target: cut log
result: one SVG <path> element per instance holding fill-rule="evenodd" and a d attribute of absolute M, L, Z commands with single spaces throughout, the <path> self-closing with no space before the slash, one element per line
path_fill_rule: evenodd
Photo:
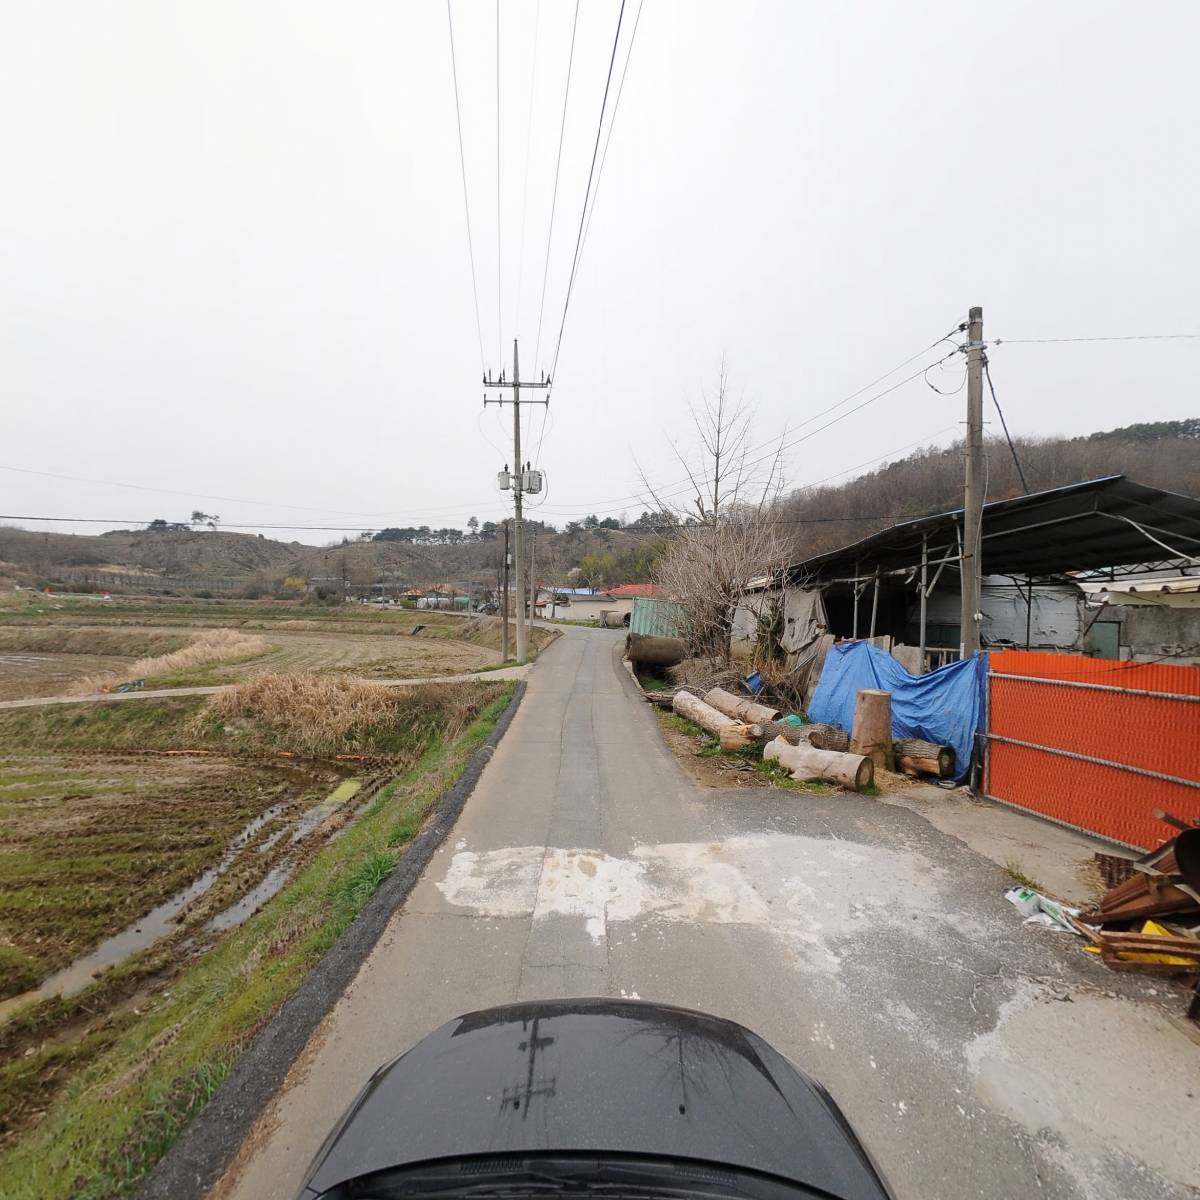
<path fill-rule="evenodd" d="M 850 748 L 850 735 L 844 730 L 837 726 L 829 724 L 817 723 L 804 727 L 806 739 L 814 748 L 842 752 L 848 752 Z"/>
<path fill-rule="evenodd" d="M 892 744 L 900 770 L 909 776 L 921 773 L 933 775 L 943 778 L 949 777 L 954 774 L 955 756 L 954 747 L 932 743 L 918 739 L 899 739 Z"/>
<path fill-rule="evenodd" d="M 891 730 L 891 694 L 885 690 L 873 689 L 859 689 L 857 693 L 854 719 L 850 740 L 850 752 L 865 755 L 878 767 L 890 770 L 894 769 Z"/>
<path fill-rule="evenodd" d="M 760 743 L 758 739 L 753 731 L 761 727 L 744 724 L 736 724 L 721 731 L 719 738 L 720 748 L 724 751 L 737 751 Z"/>
<path fill-rule="evenodd" d="M 732 719 L 685 690 L 679 690 L 673 698 L 672 707 L 677 714 L 686 718 L 720 739 L 723 749 L 735 750 L 751 745 L 761 733 L 761 727 Z"/>
<path fill-rule="evenodd" d="M 796 725 L 790 722 L 780 720 L 768 722 L 762 725 L 763 733 L 761 742 L 764 746 L 777 737 L 781 737 L 792 745 L 810 745 L 818 749 L 846 752 L 849 747 L 849 735 L 836 726 L 825 724 Z"/>
<path fill-rule="evenodd" d="M 704 699 L 706 703 L 732 718 L 752 723 L 764 724 L 776 721 L 780 715 L 780 710 L 757 703 L 747 698 L 738 696 L 721 688 L 712 688 L 705 694 Z"/>
<path fill-rule="evenodd" d="M 782 738 L 777 738 L 764 748 L 764 759 L 777 762 L 789 771 L 794 779 L 803 780 L 822 779 L 859 792 L 873 782 L 874 765 L 870 757 L 816 749 L 811 746 L 793 746 Z"/>
<path fill-rule="evenodd" d="M 632 662 L 658 666 L 673 666 L 683 661 L 687 654 L 686 643 L 680 638 L 629 633 L 626 640 L 626 653 Z"/>

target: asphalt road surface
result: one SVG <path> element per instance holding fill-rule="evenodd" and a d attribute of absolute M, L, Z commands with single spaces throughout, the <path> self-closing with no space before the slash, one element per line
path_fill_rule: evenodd
<path fill-rule="evenodd" d="M 637 997 L 708 1010 L 751 1026 L 827 1086 L 863 1137 L 901 1200 L 1053 1197 L 1086 1200 L 1176 1200 L 1200 1185 L 1200 1050 L 1167 1016 L 1182 1005 L 1153 981 L 1114 975 L 1082 953 L 1071 936 L 1023 926 L 1002 895 L 1007 880 L 999 869 L 909 810 L 867 797 L 813 798 L 783 791 L 704 791 L 684 774 L 662 743 L 652 712 L 638 700 L 618 659 L 620 634 L 570 629 L 532 668 L 526 697 L 455 829 L 341 1001 L 327 1019 L 214 1195 L 258 1200 L 294 1195 L 311 1155 L 372 1070 L 445 1021 L 471 1009 L 542 997 L 597 995 Z"/>

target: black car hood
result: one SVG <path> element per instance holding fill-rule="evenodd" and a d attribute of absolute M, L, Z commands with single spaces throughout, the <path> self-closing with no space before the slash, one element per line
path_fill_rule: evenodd
<path fill-rule="evenodd" d="M 617 1152 L 714 1163 L 774 1175 L 847 1200 L 880 1200 L 888 1195 L 854 1135 L 825 1091 L 757 1036 L 735 1023 L 687 1010 L 630 1001 L 595 999 L 520 1004 L 478 1012 L 452 1020 L 375 1074 L 318 1157 L 308 1183 L 308 1196 L 367 1173 L 452 1157 L 520 1154 Z"/>

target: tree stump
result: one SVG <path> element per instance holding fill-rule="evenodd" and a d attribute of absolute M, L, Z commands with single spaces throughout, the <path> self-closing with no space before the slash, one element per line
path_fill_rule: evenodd
<path fill-rule="evenodd" d="M 877 767 L 894 771 L 894 759 L 891 730 L 891 694 L 885 690 L 873 689 L 858 689 L 854 719 L 849 745 L 850 752 L 868 756 Z"/>

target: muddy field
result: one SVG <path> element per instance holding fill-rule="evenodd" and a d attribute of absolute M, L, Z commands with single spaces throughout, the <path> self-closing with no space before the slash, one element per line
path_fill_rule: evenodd
<path fill-rule="evenodd" d="M 228 661 L 208 662 L 186 671 L 168 670 L 143 674 L 151 686 L 192 686 L 236 682 L 264 672 L 304 672 L 343 673 L 370 679 L 412 678 L 473 672 L 496 663 L 500 655 L 491 644 L 500 632 L 475 622 L 426 621 L 386 614 L 374 619 L 311 616 L 248 615 L 240 609 L 230 613 L 227 623 L 196 615 L 191 605 L 160 606 L 148 613 L 115 605 L 98 613 L 95 605 L 82 612 L 53 609 L 15 616 L 0 607 L 0 700 L 67 695 L 78 689 L 81 681 L 102 678 L 125 680 L 134 661 L 177 650 L 210 630 L 228 629 L 265 638 L 267 650 L 250 655 L 235 655 Z"/>
<path fill-rule="evenodd" d="M 132 658 L 122 656 L 104 655 L 42 653 L 0 653 L 0 700 L 20 699 L 68 694 L 79 680 L 91 675 L 120 674 Z"/>
<path fill-rule="evenodd" d="M 244 839 L 213 884 L 229 902 L 256 882 L 256 867 L 264 874 L 272 859 L 261 848 L 265 840 L 326 800 L 344 774 L 329 767 L 238 763 L 214 757 L 29 753 L 5 755 L 0 765 L 0 1000 L 26 991 L 127 928 L 218 864 L 245 830 L 266 812 L 270 817 Z M 96 969 L 118 962 L 123 948 L 116 947 Z M 143 932 L 170 933 L 176 925 L 163 921 L 162 928 Z M 126 953 L 138 939 L 130 937 L 123 949 Z"/>

